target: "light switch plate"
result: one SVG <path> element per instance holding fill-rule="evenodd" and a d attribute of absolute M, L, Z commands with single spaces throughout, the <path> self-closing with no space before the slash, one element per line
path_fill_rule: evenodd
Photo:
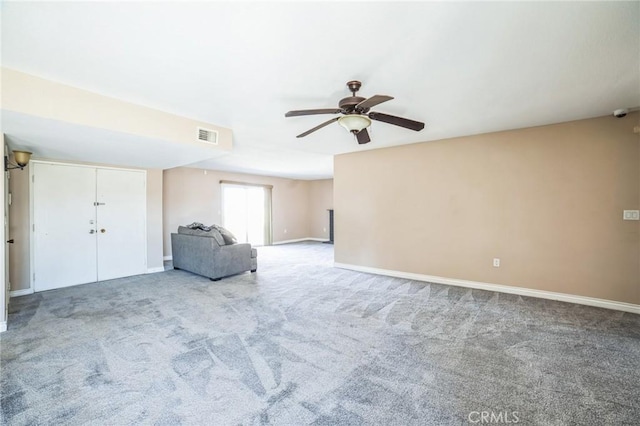
<path fill-rule="evenodd" d="M 624 210 L 623 213 L 623 220 L 640 220 L 640 210 Z"/>

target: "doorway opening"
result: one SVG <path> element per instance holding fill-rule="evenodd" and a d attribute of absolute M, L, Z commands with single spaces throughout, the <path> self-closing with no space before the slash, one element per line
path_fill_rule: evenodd
<path fill-rule="evenodd" d="M 235 183 L 221 181 L 222 195 L 222 218 L 223 226 L 233 233 L 239 243 L 249 243 L 255 246 L 271 245 L 272 241 L 271 230 L 271 186 Z"/>

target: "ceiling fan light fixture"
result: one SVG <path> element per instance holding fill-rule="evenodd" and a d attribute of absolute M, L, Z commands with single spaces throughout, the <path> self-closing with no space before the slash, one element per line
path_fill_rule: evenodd
<path fill-rule="evenodd" d="M 354 132 L 356 133 L 370 126 L 371 122 L 368 116 L 357 114 L 349 114 L 343 116 L 338 119 L 339 124 L 343 127 L 350 132 Z"/>

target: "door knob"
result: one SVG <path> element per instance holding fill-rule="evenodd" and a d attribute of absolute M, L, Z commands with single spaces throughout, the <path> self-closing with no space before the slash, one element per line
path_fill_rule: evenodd
<path fill-rule="evenodd" d="M 93 229 L 92 228 L 89 232 L 90 234 L 94 234 L 96 231 Z"/>
<path fill-rule="evenodd" d="M 103 228 L 99 231 L 102 233 L 105 233 L 106 231 L 107 230 Z"/>
<path fill-rule="evenodd" d="M 11 240 L 7 240 L 6 242 L 12 244 L 14 243 L 14 239 L 9 239 Z"/>

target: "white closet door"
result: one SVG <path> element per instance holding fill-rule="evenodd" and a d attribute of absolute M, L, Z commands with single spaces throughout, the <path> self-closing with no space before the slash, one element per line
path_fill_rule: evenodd
<path fill-rule="evenodd" d="M 34 205 L 33 209 L 35 230 L 34 237 L 34 291 L 40 291 L 97 281 L 96 247 L 95 222 L 95 208 L 94 204 L 96 187 L 95 169 L 89 168 L 37 163 L 33 163 L 34 174 L 33 189 Z"/>
<path fill-rule="evenodd" d="M 97 255 L 98 263 L 98 281 L 106 280 L 146 273 L 146 176 L 145 172 L 103 169 L 97 169 L 97 225 L 98 251 Z"/>

